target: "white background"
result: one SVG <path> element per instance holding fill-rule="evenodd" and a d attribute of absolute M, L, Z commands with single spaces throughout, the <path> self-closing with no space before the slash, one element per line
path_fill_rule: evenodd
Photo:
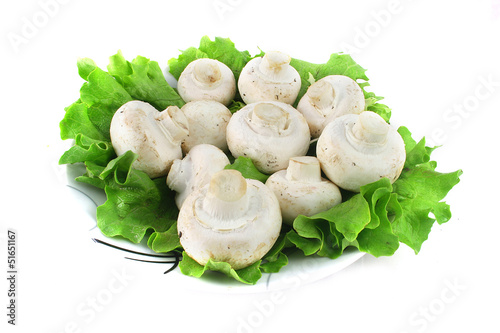
<path fill-rule="evenodd" d="M 245 0 L 163 1 L 28 0 L 3 2 L 0 9 L 1 35 L 1 153 L 0 265 L 6 273 L 6 228 L 18 230 L 18 293 L 17 326 L 7 325 L 7 285 L 4 273 L 0 273 L 0 326 L 11 332 L 88 332 L 171 331 L 176 327 L 186 332 L 296 332 L 315 329 L 344 332 L 492 332 L 500 330 L 498 319 L 500 295 L 497 244 L 500 231 L 497 200 L 498 178 L 498 129 L 500 97 L 500 0 L 456 1 L 405 0 L 349 1 L 255 1 Z M 77 99 L 82 82 L 75 69 L 78 57 L 91 57 L 104 69 L 110 56 L 120 49 L 129 61 L 139 54 L 159 62 L 162 68 L 183 49 L 197 45 L 203 35 L 230 37 L 241 51 L 281 50 L 296 58 L 324 63 L 332 52 L 347 51 L 366 69 L 372 88 L 393 110 L 393 123 L 407 125 L 417 138 L 426 136 L 430 144 L 444 145 L 432 155 L 443 173 L 463 168 L 462 180 L 445 200 L 452 206 L 453 220 L 441 226 L 436 225 L 418 256 L 403 244 L 394 256 L 376 259 L 368 255 L 342 271 L 314 283 L 308 283 L 304 274 L 287 290 L 279 293 L 239 293 L 203 290 L 203 282 L 178 274 L 161 275 L 162 268 L 117 258 L 90 240 L 88 220 L 93 213 L 84 211 L 67 188 L 64 170 L 56 163 L 65 146 L 60 142 L 58 124 L 64 114 L 64 108 Z"/>

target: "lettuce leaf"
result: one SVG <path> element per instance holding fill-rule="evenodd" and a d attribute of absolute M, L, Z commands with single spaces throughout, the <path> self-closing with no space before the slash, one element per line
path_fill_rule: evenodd
<path fill-rule="evenodd" d="M 180 242 L 177 229 L 177 223 L 173 223 L 168 230 L 164 231 L 156 231 L 152 233 L 148 240 L 148 246 L 154 251 L 160 253 L 167 253 L 182 248 Z"/>
<path fill-rule="evenodd" d="M 311 84 L 320 79 L 330 75 L 344 75 L 349 77 L 359 84 L 365 96 L 366 104 L 366 109 L 375 112 L 383 117 L 386 121 L 390 121 L 391 111 L 386 105 L 377 102 L 383 98 L 375 95 L 374 93 L 366 91 L 365 87 L 369 87 L 368 78 L 365 74 L 366 70 L 355 62 L 350 55 L 345 54 L 333 53 L 325 64 L 316 64 L 292 58 L 290 65 L 294 67 L 299 72 L 301 79 L 301 88 L 294 104 L 296 106 Z"/>
<path fill-rule="evenodd" d="M 239 101 L 233 100 L 229 106 L 228 107 L 229 111 L 233 114 L 240 109 L 245 106 L 245 105 L 246 104 L 241 101 Z"/>
<path fill-rule="evenodd" d="M 406 244 L 418 254 L 423 243 L 427 238 L 435 221 L 441 224 L 448 221 L 451 217 L 450 207 L 442 200 L 459 181 L 461 170 L 449 173 L 435 172 L 436 162 L 430 160 L 430 154 L 435 148 L 426 147 L 424 138 L 418 143 L 411 138 L 411 134 L 407 128 L 401 127 L 399 131 L 403 138 L 409 159 L 399 179 L 393 185 L 385 178 L 362 187 L 359 193 L 329 210 L 310 217 L 298 216 L 293 223 L 294 230 L 288 233 L 288 239 L 307 255 L 315 254 L 332 258 L 338 257 L 347 246 L 355 246 L 361 251 L 371 254 L 376 257 L 392 255 L 398 248 L 400 242 Z"/>
<path fill-rule="evenodd" d="M 323 64 L 315 64 L 305 61 L 292 58 L 290 65 L 296 69 L 299 73 L 301 78 L 301 88 L 295 104 L 297 104 L 300 99 L 306 92 L 309 86 L 316 81 L 329 75 L 345 75 L 356 81 L 359 80 L 369 81 L 365 74 L 366 70 L 354 62 L 351 56 L 346 54 L 332 54 L 327 62 Z"/>
<path fill-rule="evenodd" d="M 171 204 L 174 200 L 175 193 L 167 187 L 165 177 L 150 179 L 146 173 L 130 168 L 137 155 L 129 151 L 119 157 L 111 161 L 98 177 L 106 183 L 104 188 L 107 198 L 106 202 L 97 208 L 97 224 L 103 234 L 109 237 L 121 236 L 135 243 L 139 243 L 143 238 L 148 230 L 152 229 L 156 232 L 164 232 L 170 229 L 176 222 L 178 211 L 176 206 Z"/>
<path fill-rule="evenodd" d="M 436 172 L 437 163 L 430 160 L 430 154 L 435 148 L 425 147 L 425 137 L 417 143 L 411 137 L 407 128 L 403 127 L 398 130 L 405 142 L 408 156 L 404 170 L 394 186 L 402 211 L 401 217 L 393 221 L 393 227 L 400 240 L 412 248 L 417 254 L 420 250 L 423 242 L 427 239 L 433 225 L 436 221 L 440 224 L 450 221 L 451 213 L 449 205 L 442 201 L 449 191 L 459 182 L 463 170 L 447 173 Z"/>
<path fill-rule="evenodd" d="M 280 269 L 288 264 L 288 256 L 283 252 L 287 246 L 287 242 L 286 231 L 282 230 L 277 240 L 273 246 L 269 251 L 263 258 L 259 267 L 263 272 L 268 273 L 279 273 Z"/>
<path fill-rule="evenodd" d="M 296 106 L 311 84 L 324 77 L 330 75 L 345 75 L 358 82 L 363 91 L 366 101 L 366 109 L 377 113 L 383 117 L 388 122 L 391 115 L 390 107 L 377 102 L 383 98 L 365 90 L 369 85 L 368 78 L 365 74 L 366 70 L 356 63 L 350 55 L 345 54 L 333 53 L 325 64 L 316 64 L 293 58 L 290 63 L 299 73 L 301 80 L 301 88 L 294 104 Z M 262 57 L 266 53 L 262 51 L 252 57 L 248 51 L 240 51 L 235 48 L 235 44 L 230 39 L 217 37 L 212 42 L 208 36 L 204 36 L 201 40 L 199 48 L 191 47 L 185 50 L 176 58 L 171 58 L 168 62 L 169 68 L 169 72 L 177 79 L 190 62 L 200 58 L 209 58 L 219 60 L 228 66 L 233 72 L 237 81 L 243 68 L 248 61 L 256 57 Z M 245 105 L 237 93 L 236 99 L 231 106 L 230 109 L 233 113 Z"/>
<path fill-rule="evenodd" d="M 112 146 L 111 142 L 107 141 L 92 139 L 81 133 L 75 135 L 74 145 L 60 157 L 59 164 L 70 164 L 82 162 L 93 162 L 105 165 L 109 160 L 113 159 L 116 155 Z"/>
<path fill-rule="evenodd" d="M 237 81 L 241 72 L 248 61 L 255 57 L 262 56 L 263 52 L 252 57 L 248 51 L 241 51 L 237 50 L 234 43 L 228 38 L 215 37 L 214 41 L 211 41 L 208 36 L 203 36 L 201 40 L 198 48 L 192 47 L 185 50 L 176 58 L 171 58 L 168 62 L 169 72 L 178 80 L 182 72 L 190 62 L 200 58 L 208 58 L 215 59 L 225 64 L 233 71 L 233 72 Z"/>
<path fill-rule="evenodd" d="M 84 78 L 87 82 L 83 84 L 80 90 L 80 99 L 87 107 L 87 114 L 90 121 L 104 138 L 108 140 L 110 139 L 109 131 L 112 118 L 117 109 L 127 102 L 133 99 L 125 89 L 109 74 L 98 67 L 89 59 L 82 59 L 78 61 L 78 66 L 81 74 L 83 73 L 87 76 Z M 80 133 L 87 134 L 81 130 Z"/>
<path fill-rule="evenodd" d="M 183 252 L 183 258 L 179 265 L 181 272 L 186 275 L 200 278 L 206 271 L 212 271 L 221 273 L 233 278 L 238 281 L 247 284 L 255 284 L 262 277 L 262 273 L 278 273 L 282 267 L 288 264 L 288 258 L 283 252 L 284 247 L 285 249 L 286 234 L 282 233 L 271 249 L 262 259 L 247 267 L 242 269 L 236 270 L 231 267 L 231 265 L 225 262 L 218 262 L 209 260 L 205 266 L 201 265 L 194 260 L 185 252 Z"/>
<path fill-rule="evenodd" d="M 178 94 L 167 82 L 157 62 L 153 61 L 141 56 L 136 57 L 132 62 L 126 60 L 120 51 L 118 53 L 110 57 L 110 62 L 107 68 L 109 73 L 123 86 L 133 99 L 138 100 L 146 101 L 156 108 L 157 110 L 161 111 L 172 105 L 182 107 L 185 103 Z"/>
<path fill-rule="evenodd" d="M 86 173 L 75 180 L 104 189 L 108 200 L 97 209 L 98 226 L 105 235 L 111 237 L 120 236 L 136 243 L 140 242 L 149 230 L 153 230 L 151 245 L 162 251 L 169 247 L 165 243 L 166 235 L 176 221 L 178 211 L 173 201 L 174 193 L 166 186 L 164 177 L 152 180 L 144 173 L 130 167 L 136 155 L 130 152 L 117 158 L 111 143 L 109 132 L 111 119 L 118 108 L 130 100 L 137 99 L 146 101 L 161 111 L 171 105 L 183 106 L 184 102 L 175 91 L 166 81 L 157 62 L 138 56 L 131 62 L 126 61 L 121 52 L 111 56 L 107 72 L 99 68 L 92 60 L 87 58 L 79 59 L 77 63 L 78 73 L 85 81 L 80 91 L 80 99 L 68 107 L 60 126 L 62 139 L 74 139 L 74 145 L 64 153 L 59 160 L 59 164 L 85 163 Z M 175 241 L 169 243 L 173 248 Z"/>
<path fill-rule="evenodd" d="M 370 221 L 362 231 L 358 235 L 356 239 L 358 249 L 364 252 L 371 254 L 376 257 L 393 255 L 399 247 L 399 239 L 394 233 L 391 223 L 391 219 L 396 218 L 401 215 L 401 210 L 396 194 L 392 193 L 393 189 L 388 178 L 383 178 L 376 182 L 362 187 L 360 192 L 364 199 L 368 202 L 370 209 Z"/>
<path fill-rule="evenodd" d="M 384 178 L 374 183 L 363 186 L 360 193 L 326 211 L 310 217 L 302 216 L 297 217 L 293 223 L 295 232 L 290 232 L 287 237 L 306 255 L 316 254 L 334 259 L 341 255 L 346 246 L 355 246 L 360 250 L 376 256 L 391 255 L 395 252 L 399 244 L 398 238 L 393 234 L 388 215 L 388 202 L 395 199 L 391 194 L 392 187 L 388 179 Z"/>
<path fill-rule="evenodd" d="M 89 138 L 97 140 L 108 140 L 108 136 L 97 129 L 90 119 L 88 111 L 88 106 L 79 100 L 65 108 L 65 115 L 60 124 L 60 135 L 63 140 L 76 138 L 77 135 L 84 135 Z"/>
<path fill-rule="evenodd" d="M 100 174 L 105 167 L 89 161 L 85 163 L 86 170 L 84 174 L 75 178 L 76 181 L 90 185 L 99 188 L 103 190 L 105 189 L 106 183 L 103 179 L 99 178 Z"/>
<path fill-rule="evenodd" d="M 233 163 L 226 166 L 225 169 L 231 169 L 235 170 L 240 171 L 243 177 L 245 178 L 258 180 L 265 183 L 269 176 L 260 172 L 255 166 L 251 159 L 247 157 L 239 156 Z"/>
<path fill-rule="evenodd" d="M 224 262 L 220 262 L 209 260 L 207 264 L 203 266 L 198 263 L 186 254 L 186 252 L 183 252 L 183 258 L 179 265 L 180 270 L 183 274 L 199 278 L 207 271 L 213 271 L 220 272 L 240 282 L 247 284 L 254 284 L 261 278 L 262 274 L 259 268 L 261 261 L 259 261 L 245 268 L 237 270 L 233 269 L 230 264 Z"/>

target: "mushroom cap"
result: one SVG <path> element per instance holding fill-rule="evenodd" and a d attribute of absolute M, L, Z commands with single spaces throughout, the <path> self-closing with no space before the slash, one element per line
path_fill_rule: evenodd
<path fill-rule="evenodd" d="M 181 109 L 188 120 L 189 126 L 189 134 L 182 143 L 182 148 L 185 155 L 195 146 L 199 144 L 211 144 L 227 152 L 226 129 L 227 125 L 232 115 L 228 108 L 220 102 L 209 100 L 199 100 L 186 103 Z"/>
<path fill-rule="evenodd" d="M 230 264 L 233 269 L 239 269 L 249 266 L 262 258 L 271 248 L 278 238 L 281 228 L 281 218 L 279 204 L 273 192 L 259 181 L 243 178 L 237 170 L 223 170 L 213 176 L 210 183 L 190 194 L 180 210 L 177 225 L 181 245 L 189 256 L 200 264 L 205 265 L 209 260 L 226 262 Z"/>
<path fill-rule="evenodd" d="M 311 216 L 331 208 L 336 205 L 341 203 L 342 199 L 341 193 L 338 187 L 330 181 L 321 177 L 321 171 L 319 161 L 314 156 L 303 156 L 290 159 L 290 164 L 287 170 L 281 170 L 271 175 L 265 183 L 275 194 L 280 204 L 281 211 L 283 222 L 292 225 L 295 218 L 299 215 Z"/>
<path fill-rule="evenodd" d="M 290 65 L 291 58 L 287 55 L 276 51 L 267 52 L 263 57 L 254 58 L 247 63 L 240 74 L 238 81 L 238 87 L 241 97 L 246 104 L 262 101 L 277 101 L 289 104 L 293 104 L 297 98 L 301 85 L 301 79 L 299 74 L 295 68 Z"/>
<path fill-rule="evenodd" d="M 229 105 L 235 96 L 236 92 L 236 81 L 233 73 L 229 67 L 218 60 L 206 58 L 200 58 L 189 63 L 181 74 L 178 81 L 177 86 L 178 92 L 182 99 L 186 102 L 197 100 L 215 100 L 225 105 Z"/>
<path fill-rule="evenodd" d="M 329 179 L 338 186 L 344 189 L 356 192 L 360 192 L 360 187 L 386 177 L 393 183 L 400 175 L 406 159 L 405 146 L 402 138 L 395 128 L 388 124 L 376 113 L 369 111 L 364 111 L 360 115 L 350 114 L 339 117 L 326 126 L 317 143 L 317 157 L 320 162 L 322 170 Z"/>
<path fill-rule="evenodd" d="M 177 192 L 175 197 L 176 205 L 180 209 L 184 201 L 189 194 L 199 188 L 209 183 L 212 175 L 219 171 L 224 169 L 230 162 L 227 156 L 222 150 L 215 146 L 208 144 L 200 144 L 193 147 L 183 159 L 178 159 L 174 160 L 166 180 L 167 186 L 174 191 Z"/>
<path fill-rule="evenodd" d="M 346 76 L 340 75 L 331 75 L 323 78 L 312 84 L 297 105 L 297 110 L 304 115 L 310 127 L 311 135 L 314 138 L 318 138 L 325 126 L 336 118 L 346 114 L 359 114 L 365 109 L 365 98 L 362 90 L 356 81 Z"/>
<path fill-rule="evenodd" d="M 303 116 L 288 103 L 274 102 L 260 102 L 248 104 L 233 114 L 227 127 L 226 137 L 229 150 L 235 158 L 242 156 L 249 157 L 260 171 L 269 174 L 288 167 L 290 157 L 305 155 L 309 149 L 310 141 L 309 127 Z"/>
<path fill-rule="evenodd" d="M 151 105 L 145 102 L 139 101 L 131 101 L 126 103 L 117 110 L 111 120 L 110 131 L 111 141 L 116 154 L 119 156 L 130 150 L 139 156 L 133 163 L 132 168 L 146 172 L 152 178 L 163 176 L 167 174 L 174 159 L 182 158 L 181 142 L 188 133 L 188 123 L 186 118 L 178 107 L 172 106 L 161 112 L 157 110 Z"/>

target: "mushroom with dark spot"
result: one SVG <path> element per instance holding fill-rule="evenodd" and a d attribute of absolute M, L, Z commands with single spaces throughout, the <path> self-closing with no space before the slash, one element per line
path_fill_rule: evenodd
<path fill-rule="evenodd" d="M 276 51 L 271 51 L 266 53 L 263 57 L 258 57 L 251 60 L 246 64 L 241 73 L 238 80 L 238 88 L 244 102 L 249 104 L 261 101 L 275 100 L 289 104 L 293 104 L 297 98 L 301 85 L 300 76 L 296 69 L 290 65 L 291 58 L 289 55 Z"/>
<path fill-rule="evenodd" d="M 326 176 L 339 187 L 354 192 L 359 192 L 361 186 L 377 181 L 382 177 L 386 177 L 393 183 L 400 175 L 404 166 L 406 157 L 404 141 L 399 133 L 379 115 L 371 111 L 364 111 L 360 115 L 350 114 L 342 116 L 327 125 L 318 139 L 316 153 L 322 169 Z"/>

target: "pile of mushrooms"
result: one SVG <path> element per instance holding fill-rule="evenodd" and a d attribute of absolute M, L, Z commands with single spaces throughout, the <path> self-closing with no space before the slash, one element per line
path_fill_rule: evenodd
<path fill-rule="evenodd" d="M 118 156 L 130 150 L 139 156 L 132 166 L 147 173 L 152 178 L 166 176 L 167 186 L 176 192 L 176 204 L 179 209 L 177 225 L 180 242 L 186 253 L 202 266 L 210 260 L 228 262 L 234 270 L 244 268 L 262 259 L 274 244 L 284 223 L 291 225 L 298 215 L 310 216 L 329 209 L 342 202 L 341 189 L 358 192 L 362 186 L 384 177 L 393 182 L 400 176 L 406 157 L 403 140 L 397 131 L 376 113 L 365 110 L 364 94 L 357 82 L 346 76 L 330 75 L 311 84 L 300 100 L 296 101 L 302 83 L 298 73 L 290 64 L 292 58 L 280 52 L 267 52 L 264 56 L 253 59 L 244 67 L 237 82 L 233 73 L 225 64 L 213 59 L 199 59 L 190 63 L 179 77 L 177 90 L 186 103 L 182 108 L 171 106 L 160 112 L 147 103 L 136 101 L 128 102 L 117 110 L 112 120 L 110 132 L 113 146 Z M 239 171 L 224 169 L 229 163 L 229 153 L 235 158 L 242 156 L 250 158 L 258 170 L 270 176 L 265 184 L 258 181 L 244 178 Z M 236 96 L 236 88 L 246 105 L 232 115 L 227 107 Z M 306 156 L 312 144 L 317 139 L 316 156 Z"/>

